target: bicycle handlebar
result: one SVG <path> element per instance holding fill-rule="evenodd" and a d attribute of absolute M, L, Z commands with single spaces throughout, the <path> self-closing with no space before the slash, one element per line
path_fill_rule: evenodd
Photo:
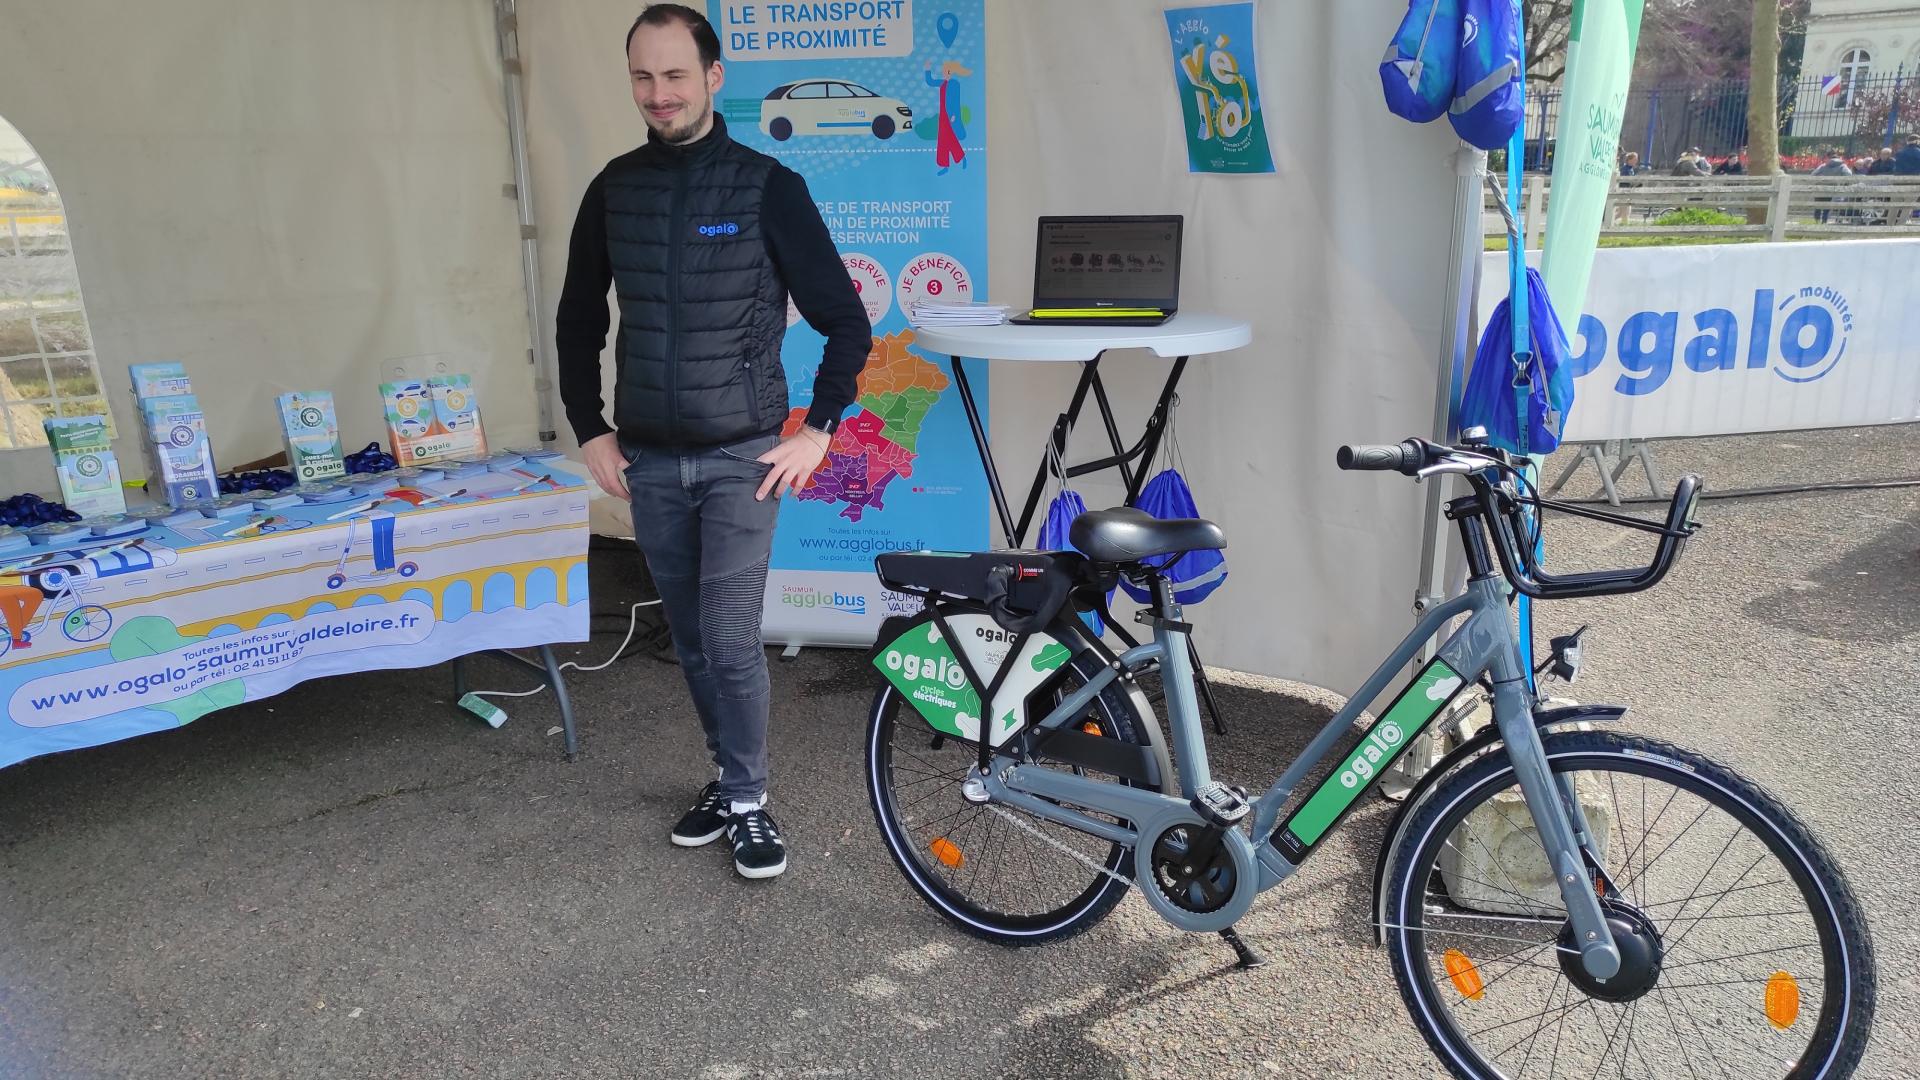
<path fill-rule="evenodd" d="M 1424 470 L 1464 473 L 1474 490 L 1479 514 L 1487 519 L 1496 557 L 1507 580 L 1518 592 L 1537 600 L 1565 599 L 1624 594 L 1649 589 L 1667 575 L 1698 526 L 1691 519 L 1702 489 L 1699 477 L 1688 473 L 1677 482 L 1665 524 L 1509 493 L 1497 480 L 1499 472 L 1518 472 L 1510 456 L 1493 447 L 1471 444 L 1451 448 L 1414 437 L 1396 445 L 1351 445 L 1339 447 L 1335 463 L 1345 470 L 1394 471 L 1416 476 Z M 1541 569 L 1521 510 L 1527 506 L 1555 510 L 1661 536 L 1651 563 L 1639 567 L 1555 575 Z"/>
<path fill-rule="evenodd" d="M 1410 475 L 1426 464 L 1425 444 L 1414 438 L 1392 445 L 1342 445 L 1337 452 L 1336 463 L 1340 469 L 1359 471 L 1399 471 Z"/>
<path fill-rule="evenodd" d="M 1516 498 L 1478 477 L 1472 477 L 1479 500 L 1492 524 L 1495 553 L 1509 582 L 1521 593 L 1537 600 L 1574 599 L 1639 592 L 1657 585 L 1675 565 L 1687 541 L 1699 527 L 1691 519 L 1702 488 L 1699 477 L 1689 473 L 1678 480 L 1664 525 L 1545 500 Z M 1651 561 L 1645 566 L 1557 575 L 1544 571 L 1535 557 L 1533 545 L 1520 539 L 1528 534 L 1521 512 L 1522 505 L 1535 505 L 1661 536 Z"/>

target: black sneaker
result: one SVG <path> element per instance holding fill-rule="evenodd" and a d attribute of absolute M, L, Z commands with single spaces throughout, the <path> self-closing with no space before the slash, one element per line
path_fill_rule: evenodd
<path fill-rule="evenodd" d="M 749 879 L 771 878 L 784 872 L 787 865 L 786 850 L 773 819 L 763 807 L 728 817 L 726 827 L 733 849 L 736 872 Z"/>
<path fill-rule="evenodd" d="M 684 847 L 700 847 L 718 839 L 727 829 L 729 819 L 728 802 L 719 795 L 717 780 L 702 788 L 694 804 L 681 818 L 672 831 L 671 840 L 674 845 Z"/>

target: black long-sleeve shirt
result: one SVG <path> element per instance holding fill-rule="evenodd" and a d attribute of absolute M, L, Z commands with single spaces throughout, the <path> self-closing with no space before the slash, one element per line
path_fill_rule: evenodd
<path fill-rule="evenodd" d="M 827 338 L 806 423 L 824 429 L 854 401 L 858 376 L 871 350 L 871 324 L 802 176 L 777 164 L 767 178 L 760 221 L 769 255 L 797 310 L 812 328 Z M 606 297 L 613 278 L 606 240 L 603 171 L 588 186 L 572 231 L 566 276 L 556 313 L 556 341 L 560 396 L 569 422 L 580 444 L 614 430 L 604 417 L 600 362 L 610 324 Z"/>

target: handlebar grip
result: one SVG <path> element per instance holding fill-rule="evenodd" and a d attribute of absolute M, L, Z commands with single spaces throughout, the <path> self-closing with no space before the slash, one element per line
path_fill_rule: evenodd
<path fill-rule="evenodd" d="M 1410 440 L 1399 444 L 1389 445 L 1342 445 L 1336 453 L 1336 465 L 1343 470 L 1416 472 L 1422 465 L 1424 456 L 1417 444 Z"/>

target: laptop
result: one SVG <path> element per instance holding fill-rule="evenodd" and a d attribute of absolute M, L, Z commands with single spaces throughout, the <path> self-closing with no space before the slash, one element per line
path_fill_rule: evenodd
<path fill-rule="evenodd" d="M 1149 216 L 1063 216 L 1039 218 L 1032 309 L 1010 321 L 1027 325 L 1096 325 L 1151 326 L 1167 322 L 1177 311 L 1183 217 L 1179 215 Z"/>

